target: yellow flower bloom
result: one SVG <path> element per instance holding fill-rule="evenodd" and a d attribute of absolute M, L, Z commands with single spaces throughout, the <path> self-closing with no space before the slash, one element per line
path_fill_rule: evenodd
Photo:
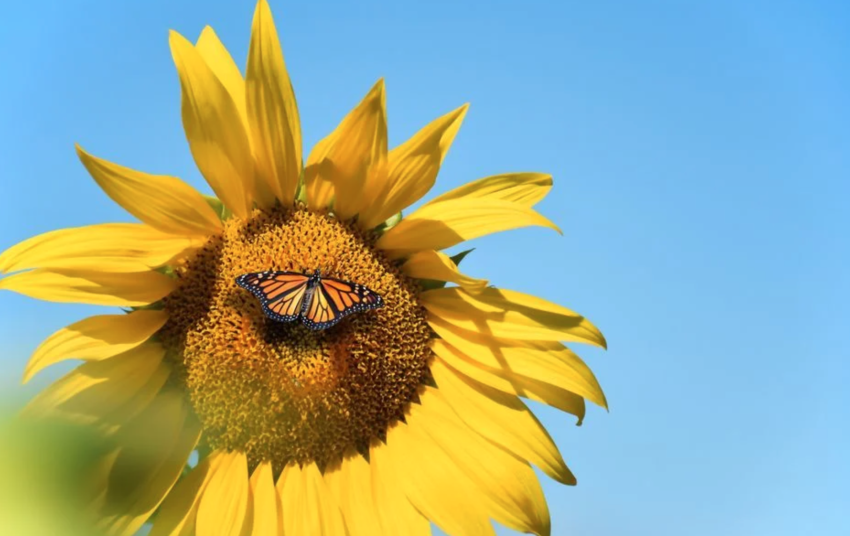
<path fill-rule="evenodd" d="M 105 192 L 142 223 L 97 225 L 51 232 L 28 240 L 0 254 L 1 287 L 36 298 L 133 308 L 126 313 L 90 317 L 58 331 L 37 349 L 25 371 L 25 382 L 46 366 L 75 357 L 85 363 L 38 395 L 25 410 L 28 415 L 62 417 L 98 427 L 116 447 L 102 460 L 94 509 L 106 534 L 130 536 L 156 512 L 152 535 L 429 534 L 429 521 L 451 534 L 494 534 L 490 519 L 522 532 L 549 534 L 549 513 L 532 464 L 562 484 L 576 483 L 554 443 L 519 397 L 537 400 L 583 418 L 586 399 L 605 408 L 606 400 L 592 372 L 562 341 L 606 346 L 601 332 L 580 315 L 544 299 L 488 286 L 489 282 L 460 273 L 456 260 L 440 251 L 485 234 L 527 226 L 558 228 L 532 207 L 549 192 L 552 177 L 535 172 L 486 177 L 433 199 L 402 219 L 399 213 L 428 193 L 468 108 L 463 106 L 433 121 L 396 149 L 388 149 L 384 88 L 382 80 L 303 161 L 298 110 L 269 7 L 260 0 L 255 13 L 245 79 L 212 29 L 206 27 L 195 45 L 174 31 L 169 39 L 182 90 L 182 118 L 191 153 L 217 197 L 208 199 L 177 178 L 131 170 L 76 149 L 83 164 Z M 315 331 L 298 324 L 266 319 L 257 299 L 234 283 L 240 274 L 270 270 L 316 271 L 365 286 L 383 296 L 384 307 L 353 315 L 330 329 Z M 193 451 L 200 453 L 197 465 L 189 471 L 186 463 Z"/>

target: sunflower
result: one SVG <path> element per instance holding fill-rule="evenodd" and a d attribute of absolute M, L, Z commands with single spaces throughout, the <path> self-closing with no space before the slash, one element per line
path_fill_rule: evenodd
<path fill-rule="evenodd" d="M 450 256 L 442 251 L 482 235 L 527 226 L 557 227 L 532 208 L 552 188 L 549 174 L 513 173 L 483 178 L 432 199 L 402 219 L 401 212 L 429 192 L 467 110 L 465 105 L 436 119 L 398 147 L 388 151 L 384 85 L 380 80 L 338 126 L 312 149 L 304 165 L 298 109 L 268 4 L 261 0 L 255 10 L 245 77 L 211 28 L 205 28 L 195 44 L 172 31 L 169 42 L 182 89 L 182 119 L 192 156 L 216 196 L 204 196 L 177 178 L 131 170 L 76 149 L 83 164 L 105 193 L 140 221 L 63 229 L 26 240 L 0 255 L 0 287 L 44 300 L 124 307 L 124 312 L 89 317 L 58 331 L 40 345 L 25 368 L 24 381 L 51 364 L 74 357 L 84 362 L 34 398 L 24 411 L 27 415 L 58 417 L 94 426 L 113 442 L 93 477 L 92 509 L 106 534 L 129 536 L 152 519 L 152 535 L 429 534 L 431 521 L 450 534 L 493 534 L 491 519 L 524 533 L 549 534 L 551 520 L 533 465 L 561 484 L 576 483 L 554 442 L 520 398 L 540 401 L 583 419 L 586 399 L 605 408 L 606 400 L 592 372 L 563 342 L 606 346 L 601 332 L 580 315 L 541 298 L 499 288 L 458 271 L 461 254 Z M 240 275 L 271 270 L 321 274 L 365 286 L 383 297 L 383 307 L 351 315 L 332 328 L 319 330 L 267 318 L 259 300 L 234 282 Z"/>

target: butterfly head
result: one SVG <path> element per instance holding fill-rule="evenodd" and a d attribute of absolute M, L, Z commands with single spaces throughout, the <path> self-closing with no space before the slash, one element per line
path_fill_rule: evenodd
<path fill-rule="evenodd" d="M 313 280 L 319 280 L 321 277 L 321 269 L 319 268 L 317 268 L 310 278 Z"/>

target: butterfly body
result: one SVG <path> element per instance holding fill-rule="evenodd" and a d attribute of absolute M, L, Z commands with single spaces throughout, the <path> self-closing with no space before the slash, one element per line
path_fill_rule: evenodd
<path fill-rule="evenodd" d="M 258 297 L 265 314 L 273 320 L 281 322 L 293 322 L 300 319 L 310 329 L 321 330 L 332 326 L 350 314 L 380 307 L 384 304 L 380 295 L 361 285 L 338 279 L 323 277 L 317 269 L 312 275 L 297 272 L 279 271 L 270 271 L 249 273 L 236 277 L 236 283 Z"/>

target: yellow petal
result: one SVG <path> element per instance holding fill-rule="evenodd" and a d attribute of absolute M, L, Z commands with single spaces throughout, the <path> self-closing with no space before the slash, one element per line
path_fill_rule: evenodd
<path fill-rule="evenodd" d="M 410 429 L 422 429 L 442 451 L 446 453 L 460 469 L 461 474 L 473 484 L 476 499 L 495 520 L 510 528 L 522 532 L 548 536 L 550 531 L 550 518 L 542 490 L 535 474 L 529 465 L 475 433 L 458 419 L 452 409 L 437 397 L 432 397 L 433 389 L 427 388 L 421 396 L 422 405 L 412 405 L 408 419 Z"/>
<path fill-rule="evenodd" d="M 196 48 L 228 93 L 237 109 L 243 124 L 247 129 L 247 115 L 245 81 L 237 65 L 228 51 L 219 38 L 215 31 L 210 26 L 206 26 L 202 31 L 196 44 Z"/>
<path fill-rule="evenodd" d="M 448 534 L 462 536 L 495 535 L 488 518 L 489 514 L 480 500 L 479 494 L 475 486 L 446 451 L 439 445 L 422 428 L 398 423 L 388 430 L 387 447 L 395 474 L 411 503 L 426 517 Z"/>
<path fill-rule="evenodd" d="M 240 452 L 222 453 L 216 460 L 217 468 L 205 489 L 198 508 L 196 524 L 196 531 L 198 536 L 240 536 L 247 518 L 251 522 L 253 516 L 248 516 L 249 482 L 246 455 Z"/>
<path fill-rule="evenodd" d="M 432 350 L 439 360 L 456 372 L 502 392 L 538 401 L 576 416 L 578 420 L 577 425 L 581 424 L 586 411 L 586 406 L 583 398 L 563 388 L 547 383 L 534 380 L 516 373 L 506 368 L 490 368 L 480 364 L 443 340 L 433 340 L 431 344 Z"/>
<path fill-rule="evenodd" d="M 393 462 L 389 457 L 388 446 L 377 439 L 373 439 L 370 446 L 370 465 L 372 496 L 380 523 L 383 530 L 380 534 L 390 535 L 403 534 L 410 536 L 429 536 L 431 532 L 430 523 L 412 504 L 405 495 L 400 479 L 400 475 L 394 470 Z"/>
<path fill-rule="evenodd" d="M 272 467 L 269 462 L 263 462 L 257 466 L 250 480 L 253 502 L 253 536 L 282 536 L 278 531 L 279 522 L 278 515 L 280 508 L 280 500 L 274 484 Z"/>
<path fill-rule="evenodd" d="M 377 165 L 386 160 L 387 150 L 387 132 L 384 84 L 381 78 L 364 98 L 343 120 L 329 137 L 333 140 L 329 145 L 324 161 L 328 172 L 322 177 L 333 182 L 335 192 L 334 212 L 342 219 L 349 219 L 358 213 L 364 204 L 363 191 L 366 178 L 372 165 Z"/>
<path fill-rule="evenodd" d="M 476 332 L 454 329 L 447 323 L 437 318 L 431 318 L 429 322 L 432 328 L 442 339 L 488 370 L 503 370 L 524 376 L 534 381 L 551 384 L 570 391 L 607 409 L 607 400 L 594 374 L 578 356 L 559 342 L 547 341 L 522 341 L 498 339 Z"/>
<path fill-rule="evenodd" d="M 170 367 L 162 361 L 166 351 L 157 343 L 147 343 L 112 358 L 84 363 L 38 394 L 24 409 L 24 414 L 32 416 L 62 416 L 81 424 L 112 425 L 127 421 L 144 408 L 134 399 L 144 391 L 148 403 L 165 382 L 170 372 Z"/>
<path fill-rule="evenodd" d="M 455 327 L 495 337 L 522 340 L 572 341 L 590 344 L 605 348 L 606 342 L 600 331 L 582 316 L 570 310 L 548 301 L 527 294 L 502 289 L 488 288 L 479 293 L 472 295 L 459 288 L 442 288 L 421 293 L 421 303 L 433 316 L 441 319 Z"/>
<path fill-rule="evenodd" d="M 363 228 L 372 228 L 419 200 L 434 184 L 441 164 L 459 129 L 469 105 L 465 105 L 433 121 L 400 146 L 389 152 L 387 173 L 383 181 L 370 185 L 370 190 L 367 194 L 368 203 L 360 218 Z"/>
<path fill-rule="evenodd" d="M 259 0 L 254 15 L 246 76 L 247 113 L 253 145 L 255 150 L 259 177 L 285 206 L 293 203 L 302 166 L 300 122 L 294 92 L 285 65 L 280 43 L 268 3 L 264 0 Z"/>
<path fill-rule="evenodd" d="M 172 55 L 180 78 L 182 93 L 182 115 L 184 128 L 196 165 L 223 204 L 235 214 L 245 221 L 251 213 L 254 176 L 254 164 L 251 153 L 251 148 L 236 105 L 224 86 L 196 48 L 180 34 L 172 31 L 169 39 Z"/>
<path fill-rule="evenodd" d="M 465 275 L 460 272 L 457 266 L 448 255 L 432 250 L 423 250 L 412 255 L 401 268 L 410 277 L 421 279 L 452 282 L 471 292 L 478 292 L 484 289 L 488 284 L 488 280 L 473 278 Z"/>
<path fill-rule="evenodd" d="M 50 365 L 68 359 L 80 359 L 88 361 L 99 361 L 125 352 L 140 345 L 148 339 L 164 325 L 168 318 L 166 311 L 140 310 L 126 314 L 93 316 L 65 327 L 48 337 L 34 352 L 25 369 L 23 380 L 25 384 L 35 373 Z"/>
<path fill-rule="evenodd" d="M 501 392 L 455 372 L 438 359 L 432 362 L 430 369 L 438 388 L 431 394 L 445 401 L 472 430 L 515 455 L 536 465 L 552 478 L 562 483 L 572 485 L 576 483 L 575 478 L 567 467 L 557 447 L 545 429 L 520 399 L 514 395 Z"/>
<path fill-rule="evenodd" d="M 317 211 L 329 208 L 334 197 L 335 191 L 333 183 L 327 178 L 331 173 L 332 163 L 328 160 L 321 160 L 319 163 L 308 165 L 305 170 L 305 181 L 307 193 L 306 195 L 308 207 L 312 210 Z"/>
<path fill-rule="evenodd" d="M 430 200 L 428 204 L 436 203 L 452 199 L 471 198 L 482 198 L 495 199 L 513 202 L 530 208 L 545 197 L 551 189 L 553 183 L 551 175 L 540 173 L 527 172 L 523 173 L 511 173 L 492 176 L 473 181 Z"/>
<path fill-rule="evenodd" d="M 348 535 L 348 531 L 339 508 L 327 485 L 324 481 L 315 463 L 311 463 L 301 468 L 295 463 L 286 466 L 279 479 L 277 486 L 282 502 L 284 534 L 289 535 L 338 536 Z"/>
<path fill-rule="evenodd" d="M 179 235 L 205 237 L 221 231 L 221 221 L 212 209 L 195 189 L 177 178 L 163 175 L 153 175 L 137 171 L 91 156 L 77 144 L 76 148 L 79 158 L 90 174 L 107 195 L 131 214 L 147 224 L 163 232 Z"/>
<path fill-rule="evenodd" d="M 128 268 L 140 264 L 150 267 L 162 266 L 201 244 L 201 240 L 164 233 L 144 224 L 122 223 L 118 224 L 103 224 L 53 231 L 39 235 L 19 243 L 0 254 L 0 273 L 36 268 L 102 269 L 105 262 L 113 263 L 126 261 Z"/>
<path fill-rule="evenodd" d="M 163 298 L 177 287 L 177 280 L 147 269 L 143 265 L 139 265 L 134 272 L 118 273 L 111 273 L 86 270 L 55 270 L 39 269 L 19 273 L 0 279 L 0 289 L 6 289 L 38 299 L 55 302 L 66 302 L 113 306 L 141 306 L 148 305 Z"/>
<path fill-rule="evenodd" d="M 462 198 L 449 200 L 424 206 L 403 219 L 400 223 L 385 233 L 375 245 L 392 258 L 397 258 L 419 251 L 429 249 L 440 250 L 485 235 L 512 229 L 530 226 L 548 227 L 560 232 L 558 228 L 547 219 L 532 209 L 507 201 L 482 198 Z"/>
<path fill-rule="evenodd" d="M 132 536 L 144 524 L 165 498 L 178 479 L 200 437 L 201 427 L 197 420 L 191 416 L 180 392 L 170 391 L 159 396 L 146 411 L 125 425 L 114 439 L 119 448 L 104 485 L 106 491 L 104 504 L 99 513 L 99 526 L 108 536 Z"/>
<path fill-rule="evenodd" d="M 149 536 L 201 536 L 196 534 L 196 520 L 200 501 L 208 484 L 217 471 L 220 465 L 220 460 L 224 455 L 217 451 L 202 461 L 184 478 L 180 481 L 168 495 L 161 508 L 155 520 Z"/>
<path fill-rule="evenodd" d="M 253 145 L 250 134 L 250 125 L 247 114 L 246 91 L 246 83 L 238 67 L 227 50 L 211 27 L 206 26 L 199 37 L 196 48 L 223 85 L 232 99 L 237 109 L 245 131 L 248 135 L 249 145 Z M 275 196 L 263 179 L 255 176 L 253 196 L 256 203 L 263 208 L 268 208 L 274 206 Z"/>
<path fill-rule="evenodd" d="M 371 536 L 382 534 L 382 531 L 372 496 L 371 470 L 367 461 L 357 452 L 352 447 L 343 458 L 325 469 L 323 476 L 329 488 L 342 512 L 351 536 Z"/>

